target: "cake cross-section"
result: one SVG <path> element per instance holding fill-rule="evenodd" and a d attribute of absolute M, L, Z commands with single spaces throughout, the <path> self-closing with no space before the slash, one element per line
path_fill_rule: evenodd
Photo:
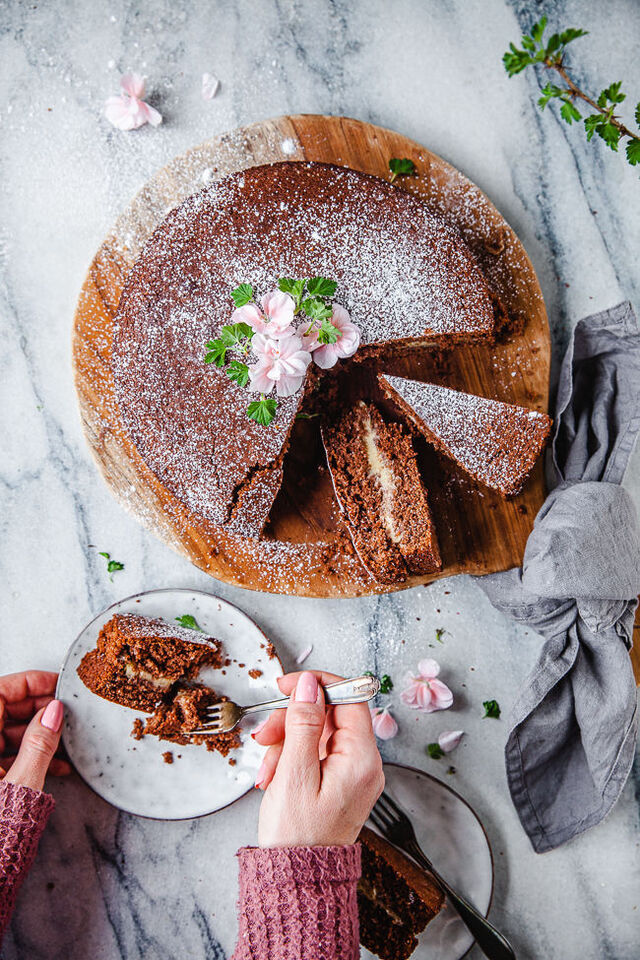
<path fill-rule="evenodd" d="M 551 420 L 546 414 L 515 405 L 462 392 L 435 384 L 380 374 L 378 380 L 384 394 L 424 436 L 436 449 L 454 461 L 474 479 L 497 491 L 504 497 L 512 497 L 520 491 L 545 445 L 551 429 Z"/>
<path fill-rule="evenodd" d="M 386 422 L 375 405 L 361 401 L 342 415 L 336 423 L 323 426 L 322 435 L 335 492 L 342 514 L 355 548 L 364 566 L 379 583 L 392 583 L 406 579 L 408 574 L 423 574 L 440 569 L 440 558 L 434 525 L 428 505 L 427 494 L 420 476 L 411 437 L 401 424 Z"/>

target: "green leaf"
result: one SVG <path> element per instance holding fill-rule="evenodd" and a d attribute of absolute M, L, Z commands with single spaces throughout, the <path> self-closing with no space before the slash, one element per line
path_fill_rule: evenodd
<path fill-rule="evenodd" d="M 249 368 L 246 364 L 234 358 L 229 365 L 226 371 L 229 378 L 243 388 L 245 387 L 249 381 Z"/>
<path fill-rule="evenodd" d="M 559 34 L 555 32 L 549 39 L 546 48 L 546 53 L 549 58 L 561 47 L 561 42 Z"/>
<path fill-rule="evenodd" d="M 301 412 L 296 415 L 296 420 L 310 420 L 318 417 L 321 415 L 318 413 L 314 413 L 312 414 Z"/>
<path fill-rule="evenodd" d="M 539 22 L 535 24 L 531 29 L 531 36 L 533 40 L 539 43 L 542 39 L 542 37 L 547 25 L 547 16 L 542 16 Z M 523 36 L 523 44 L 525 39 Z"/>
<path fill-rule="evenodd" d="M 99 552 L 99 555 L 107 559 L 108 561 L 110 558 L 110 554 L 106 552 Z"/>
<path fill-rule="evenodd" d="M 529 54 L 519 50 L 511 42 L 510 49 L 503 56 L 502 60 L 509 77 L 513 77 L 535 61 Z"/>
<path fill-rule="evenodd" d="M 575 121 L 578 121 L 582 119 L 580 113 L 573 103 L 569 100 L 565 100 L 562 104 L 560 111 L 561 115 L 566 122 L 570 125 Z"/>
<path fill-rule="evenodd" d="M 613 151 L 617 152 L 621 134 L 619 129 L 612 123 L 608 121 L 606 121 L 598 125 L 596 131 L 598 134 Z"/>
<path fill-rule="evenodd" d="M 313 297 L 325 297 L 332 298 L 335 294 L 337 287 L 337 281 L 321 277 L 312 277 L 307 284 L 307 290 L 309 295 Z"/>
<path fill-rule="evenodd" d="M 621 92 L 621 81 L 612 84 L 602 92 L 611 103 L 621 103 L 626 99 L 626 95 Z"/>
<path fill-rule="evenodd" d="M 607 99 L 606 90 L 602 90 L 598 97 L 597 101 L 597 105 L 602 109 L 606 109 L 607 105 Z"/>
<path fill-rule="evenodd" d="M 444 752 L 440 746 L 437 742 L 432 742 L 427 745 L 427 752 L 429 756 L 433 759 L 439 759 L 444 756 Z"/>
<path fill-rule="evenodd" d="M 262 425 L 269 425 L 274 418 L 277 406 L 275 398 L 262 396 L 260 400 L 251 402 L 247 409 L 247 416 L 251 419 Z"/>
<path fill-rule="evenodd" d="M 485 711 L 483 718 L 499 718 L 501 713 L 500 706 L 496 700 L 490 700 L 488 701 L 484 701 L 483 704 Z"/>
<path fill-rule="evenodd" d="M 114 560 L 109 560 L 107 566 L 107 570 L 109 574 L 124 569 L 124 564 Z"/>
<path fill-rule="evenodd" d="M 381 677 L 380 686 L 380 693 L 384 694 L 388 694 L 393 688 L 393 683 L 389 675 L 385 674 Z"/>
<path fill-rule="evenodd" d="M 319 321 L 332 316 L 332 309 L 328 307 L 324 301 L 318 298 L 313 298 L 309 297 L 302 301 L 301 307 L 304 313 L 311 319 Z"/>
<path fill-rule="evenodd" d="M 636 165 L 640 163 L 640 139 L 636 138 L 628 141 L 626 145 L 626 155 L 628 162 L 632 165 Z"/>
<path fill-rule="evenodd" d="M 297 308 L 304 292 L 305 280 L 299 280 L 291 278 L 282 278 L 278 280 L 277 286 L 282 292 L 290 294 L 294 300 Z"/>
<path fill-rule="evenodd" d="M 253 290 L 252 286 L 246 283 L 242 283 L 231 292 L 231 296 L 236 308 L 242 307 L 253 300 Z"/>
<path fill-rule="evenodd" d="M 227 348 L 220 338 L 209 342 L 206 345 L 206 351 L 204 361 L 206 363 L 213 363 L 217 366 L 220 367 L 225 364 Z"/>
<path fill-rule="evenodd" d="M 175 620 L 184 628 L 204 633 L 202 629 L 198 624 L 195 618 L 191 615 L 183 615 L 175 618 Z"/>
<path fill-rule="evenodd" d="M 566 92 L 563 89 L 550 83 L 547 83 L 541 92 L 541 96 L 538 100 L 538 104 L 542 110 L 546 107 L 550 99 L 560 97 Z"/>
<path fill-rule="evenodd" d="M 635 114 L 635 119 L 636 123 L 640 126 L 640 102 L 636 105 Z"/>
<path fill-rule="evenodd" d="M 399 176 L 414 175 L 416 172 L 416 168 L 414 162 L 408 158 L 391 158 L 389 161 L 389 168 L 392 174 L 391 181 L 392 182 Z"/>
<path fill-rule="evenodd" d="M 242 343 L 246 339 L 250 340 L 253 336 L 253 330 L 248 324 L 242 322 L 231 325 L 226 325 L 222 327 L 219 338 L 226 348 L 230 348 Z"/>
<path fill-rule="evenodd" d="M 587 139 L 590 142 L 598 126 L 600 125 L 602 118 L 600 114 L 592 114 L 584 119 L 584 123 L 586 131 Z"/>
<path fill-rule="evenodd" d="M 442 644 L 445 642 L 442 640 L 442 637 L 446 631 L 445 628 L 437 628 L 435 632 L 435 637 L 437 642 L 438 642 Z"/>
<path fill-rule="evenodd" d="M 536 43 L 534 39 L 528 35 L 524 35 L 521 40 L 523 48 L 528 51 L 534 52 L 536 48 Z"/>
<path fill-rule="evenodd" d="M 564 46 L 576 39 L 588 35 L 588 31 L 574 28 L 568 28 L 568 29 L 560 33 L 560 43 Z"/>
<path fill-rule="evenodd" d="M 337 342 L 338 338 L 342 336 L 342 332 L 328 319 L 324 318 L 321 321 L 318 333 L 318 341 L 323 344 L 328 344 Z"/>

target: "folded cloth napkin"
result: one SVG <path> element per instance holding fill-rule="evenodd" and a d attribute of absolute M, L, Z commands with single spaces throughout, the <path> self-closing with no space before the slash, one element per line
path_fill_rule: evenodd
<path fill-rule="evenodd" d="M 600 822 L 616 802 L 632 767 L 637 731 L 637 696 L 629 653 L 640 582 L 640 532 L 634 504 L 621 483 L 640 428 L 640 328 L 630 303 L 624 303 L 578 322 L 560 372 L 548 487 L 554 487 L 541 508 L 526 546 L 523 567 L 476 579 L 495 607 L 538 631 L 545 639 L 541 654 L 513 708 L 513 725 L 505 749 L 507 777 L 514 805 L 536 852 L 546 852 Z"/>

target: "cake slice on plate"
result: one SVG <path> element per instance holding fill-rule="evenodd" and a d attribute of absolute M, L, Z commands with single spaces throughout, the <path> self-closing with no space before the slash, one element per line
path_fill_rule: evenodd
<path fill-rule="evenodd" d="M 194 680 L 202 667 L 219 668 L 223 666 L 222 646 L 218 640 L 169 623 L 159 618 L 151 618 L 133 614 L 115 614 L 100 630 L 96 647 L 85 654 L 76 671 L 88 690 L 114 703 L 151 714 L 145 721 L 138 717 L 134 722 L 132 734 L 137 740 L 147 733 L 182 744 L 205 742 L 209 750 L 217 750 L 225 756 L 231 749 L 240 745 L 239 733 L 206 738 L 190 732 L 202 725 L 206 706 L 225 698 Z"/>
<path fill-rule="evenodd" d="M 428 504 L 426 491 L 421 480 L 411 438 L 402 425 L 385 421 L 376 406 L 360 401 L 357 405 L 347 410 L 335 424 L 325 425 L 322 430 L 323 442 L 337 499 L 354 546 L 365 567 L 379 583 L 392 583 L 406 579 L 408 574 L 422 574 L 439 569 L 441 564 L 435 530 Z"/>
<path fill-rule="evenodd" d="M 360 923 L 360 942 L 364 947 L 384 960 L 406 960 L 418 946 L 418 937 L 443 906 L 444 896 L 434 880 L 399 850 L 376 833 L 364 827 L 359 836 L 362 849 L 362 875 L 358 885 L 358 900 Z"/>
<path fill-rule="evenodd" d="M 379 374 L 378 380 L 383 392 L 436 449 L 454 461 L 473 478 L 498 492 L 506 498 L 516 495 L 522 488 L 545 445 L 553 422 L 546 414 L 515 405 L 469 394 L 434 384 Z"/>

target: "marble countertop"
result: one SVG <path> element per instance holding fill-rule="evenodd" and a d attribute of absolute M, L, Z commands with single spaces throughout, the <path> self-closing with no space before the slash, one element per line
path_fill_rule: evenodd
<path fill-rule="evenodd" d="M 3 96 L 0 106 L 0 307 L 2 320 L 1 601 L 0 669 L 57 668 L 70 642 L 95 613 L 120 597 L 157 586 L 185 586 L 217 592 L 257 619 L 290 666 L 304 646 L 315 644 L 309 664 L 347 672 L 371 667 L 399 679 L 434 642 L 437 627 L 447 631 L 436 653 L 457 696 L 452 712 L 419 718 L 398 704 L 399 736 L 383 746 L 384 757 L 414 764 L 446 779 L 476 808 L 488 831 L 497 864 L 493 919 L 511 939 L 521 960 L 635 960 L 640 942 L 639 767 L 607 822 L 557 852 L 534 855 L 509 800 L 503 763 L 507 721 L 480 720 L 482 699 L 497 698 L 505 714 L 540 647 L 540 638 L 498 615 L 471 580 L 461 577 L 398 594 L 348 601 L 316 601 L 257 594 L 217 584 L 169 550 L 116 505 L 91 459 L 82 435 L 70 367 L 70 330 L 74 304 L 91 257 L 118 213 L 155 170 L 186 148 L 231 128 L 281 113 L 311 112 L 348 115 L 397 129 L 445 157 L 485 190 L 519 234 L 538 272 L 552 325 L 556 364 L 572 324 L 581 316 L 627 298 L 640 307 L 640 188 L 637 174 L 621 159 L 534 105 L 539 83 L 533 74 L 507 80 L 500 55 L 539 14 L 534 0 L 394 0 L 216 0 L 207 4 L 180 0 L 7 2 L 0 13 L 0 66 Z M 191 822 L 157 823 L 119 814 L 74 778 L 49 783 L 58 805 L 22 894 L 4 947 L 6 960 L 220 959 L 231 955 L 235 935 L 235 849 L 255 839 L 258 793 L 214 816 Z M 591 91 L 622 78 L 633 104 L 640 99 L 637 52 L 640 35 L 640 7 L 634 0 L 546 2 L 544 8 L 555 28 L 582 26 L 592 34 L 573 49 L 576 74 Z M 165 117 L 162 126 L 128 134 L 114 130 L 101 115 L 102 104 L 128 68 L 147 74 L 151 101 Z M 425 744 L 451 726 L 467 730 L 451 776 L 425 753 Z M 202 101 L 199 82 L 204 71 L 216 73 L 222 85 L 214 100 Z M 92 544 L 126 564 L 111 584 Z M 627 482 L 640 502 L 638 456 Z"/>

